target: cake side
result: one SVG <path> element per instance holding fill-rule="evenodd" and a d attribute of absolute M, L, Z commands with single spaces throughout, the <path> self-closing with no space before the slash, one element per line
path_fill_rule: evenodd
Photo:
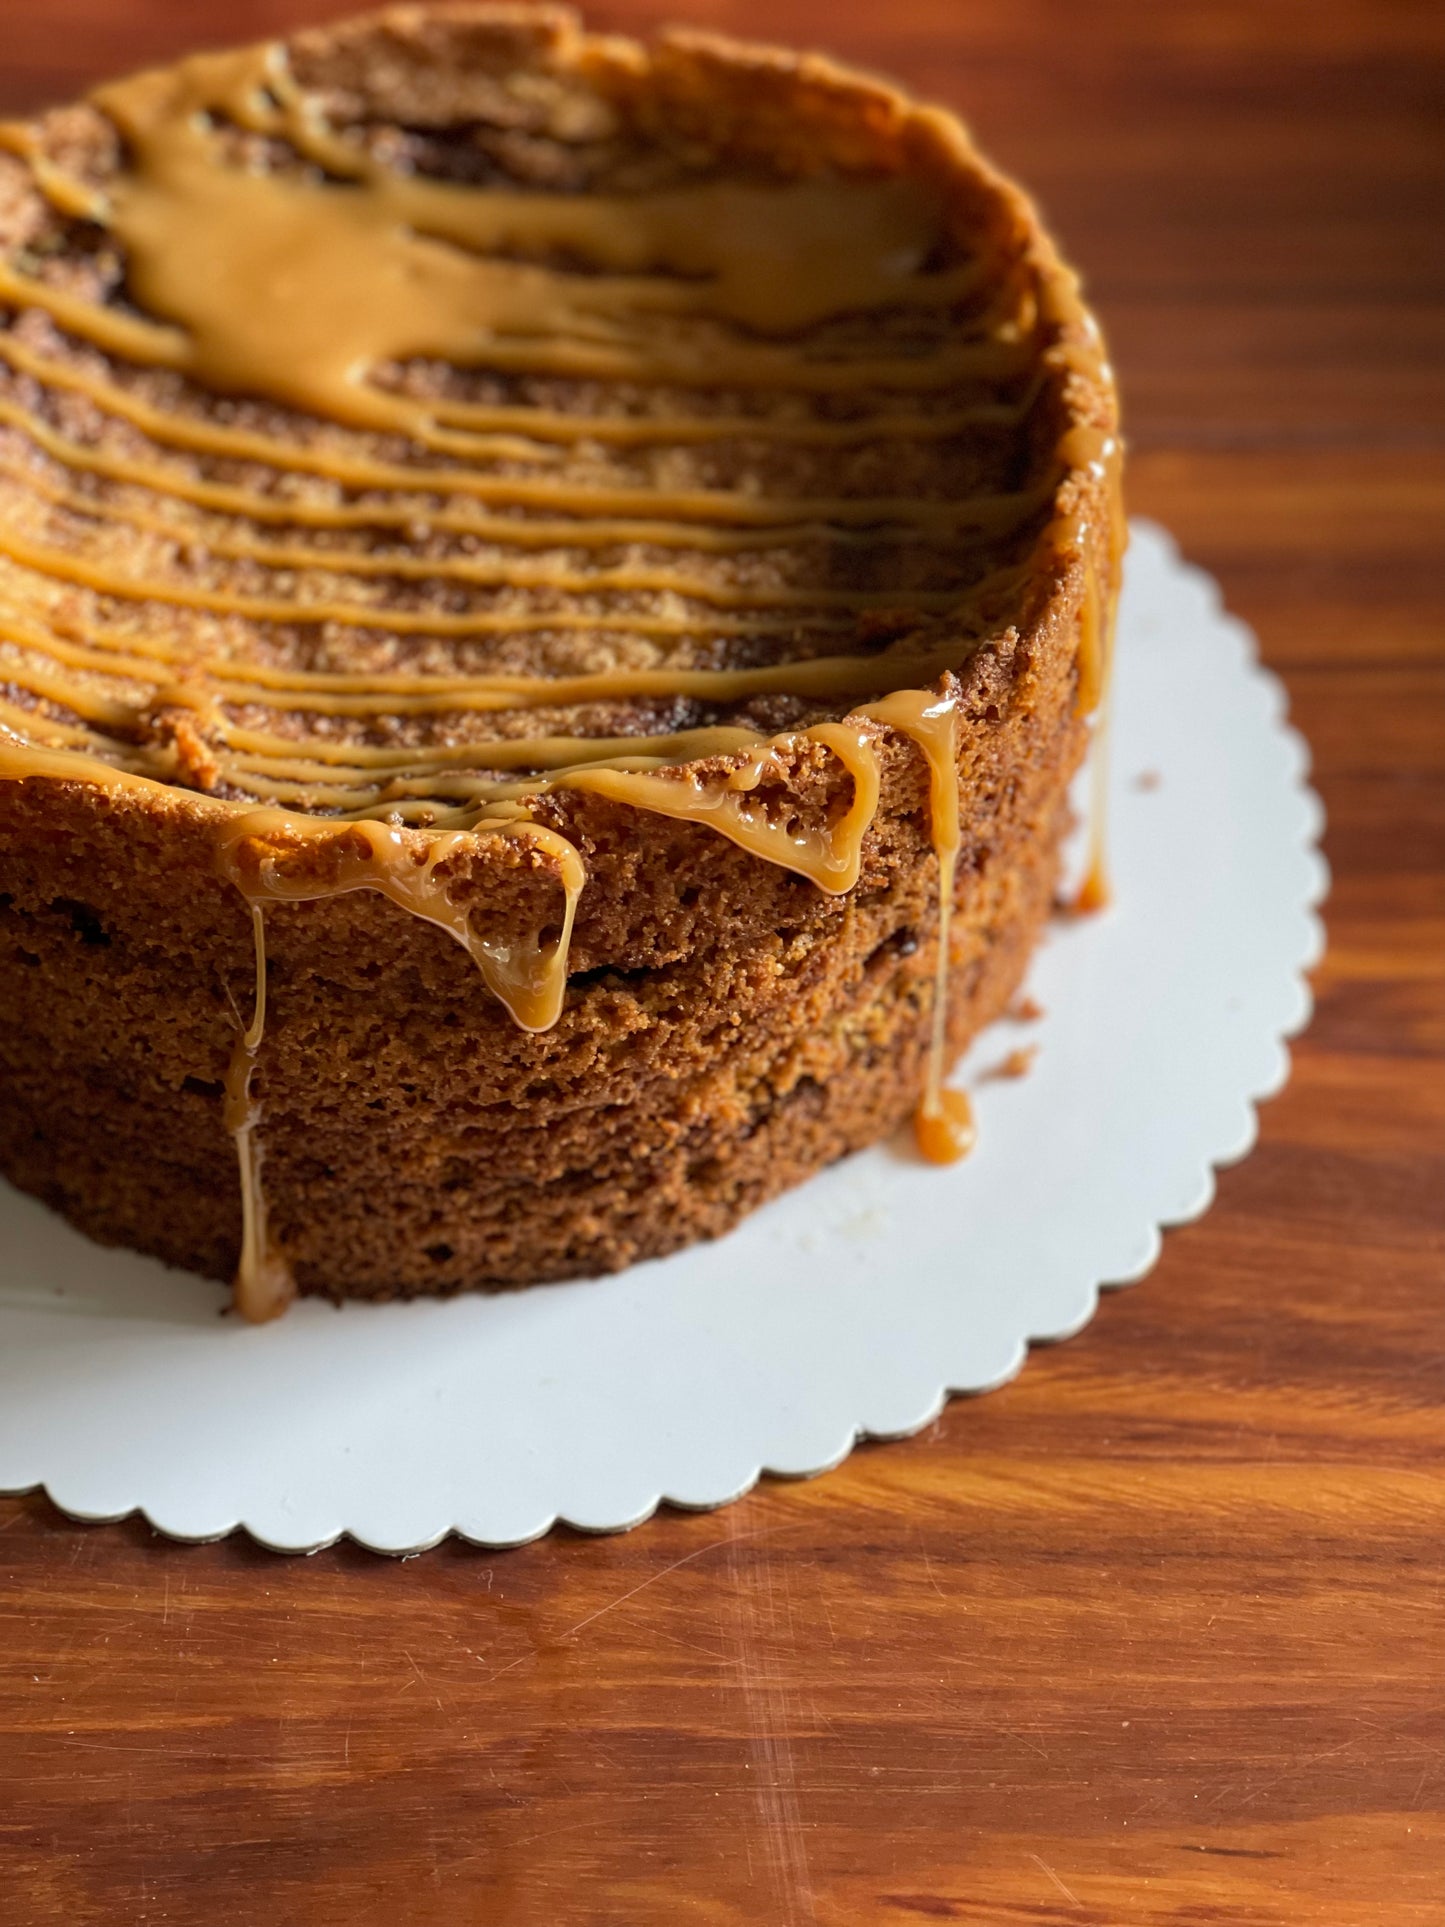
<path fill-rule="evenodd" d="M 301 1288 L 343 1297 L 515 1283 L 606 1270 L 725 1229 L 756 1202 L 901 1125 L 917 1102 L 931 1026 L 939 908 L 921 772 L 900 748 L 855 892 L 834 899 L 692 824 L 658 825 L 641 864 L 623 811 L 599 802 L 571 827 L 590 856 L 598 925 L 580 917 L 566 1007 L 554 1030 L 530 1036 L 481 990 L 467 957 L 444 935 L 369 892 L 272 912 L 268 935 L 270 1020 L 259 1093 L 266 1110 L 268 1206 Z M 143 837 L 125 807 L 101 814 L 90 790 L 0 786 L 0 872 L 7 881 L 0 997 L 12 1019 L 0 1041 L 0 1156 L 11 1179 L 47 1197 L 94 1234 L 224 1278 L 234 1269 L 239 1222 L 233 1155 L 218 1116 L 228 1054 L 251 994 L 250 930 L 234 892 L 205 872 L 206 827 L 150 816 Z M 1048 674 L 1031 675 L 1007 722 L 981 720 L 953 924 L 948 1040 L 950 1058 L 1009 1002 L 1054 899 L 1067 781 L 1084 748 L 1065 642 Z M 526 867 L 509 880 L 520 922 L 555 912 L 556 883 Z M 156 891 L 168 867 L 185 888 Z"/>

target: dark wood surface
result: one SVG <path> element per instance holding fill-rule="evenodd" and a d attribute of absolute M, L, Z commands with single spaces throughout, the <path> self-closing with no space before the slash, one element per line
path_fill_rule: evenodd
<path fill-rule="evenodd" d="M 8 1927 L 332 1927 L 672 1927 L 905 1927 L 909 1921 L 1367 1927 L 1445 1923 L 1445 596 L 1445 8 L 1396 0 L 1097 0 L 1089 7 L 1036 0 L 694 0 L 692 18 L 745 33 L 825 44 L 958 104 L 992 153 L 1036 188 L 1110 324 L 1130 416 L 1133 508 L 1164 520 L 1258 630 L 1314 749 L 1335 878 L 1315 1020 L 1251 1159 L 1222 1177 L 1214 1210 L 1169 1240 L 1156 1273 L 998 1395 L 954 1406 L 918 1440 L 866 1450 L 815 1484 L 771 1484 L 722 1514 L 661 1517 L 626 1538 L 566 1536 L 500 1556 L 452 1545 L 402 1564 L 343 1548 L 291 1561 L 237 1542 L 181 1549 L 136 1526 L 77 1528 L 38 1497 L 0 1502 L 0 1911 Z M 0 0 L 0 84 L 10 109 L 62 94 L 106 70 L 323 14 L 314 0 Z M 643 27 L 672 6 L 612 5 L 609 23 Z"/>

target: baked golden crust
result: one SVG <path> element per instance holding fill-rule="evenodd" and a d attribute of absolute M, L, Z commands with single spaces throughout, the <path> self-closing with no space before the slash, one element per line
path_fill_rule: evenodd
<path fill-rule="evenodd" d="M 270 1232 L 304 1291 L 363 1297 L 522 1283 L 613 1268 L 723 1230 L 763 1198 L 895 1127 L 916 1101 L 929 1045 L 941 924 L 936 804 L 920 739 L 867 711 L 922 664 L 949 718 L 960 800 L 947 981 L 950 1055 L 1007 1002 L 1052 899 L 1067 783 L 1083 752 L 1118 544 L 1114 400 L 1094 331 L 1025 200 L 981 164 L 952 120 L 832 64 L 685 34 L 643 48 L 587 35 L 550 8 L 404 9 L 289 42 L 285 69 L 324 133 L 421 178 L 532 197 L 668 197 L 735 182 L 762 194 L 801 181 L 912 182 L 944 211 L 934 275 L 976 256 L 990 272 L 942 309 L 893 305 L 809 322 L 806 373 L 754 382 L 775 334 L 707 316 L 646 337 L 657 379 L 408 359 L 375 375 L 409 417 L 340 425 L 272 394 L 233 396 L 85 337 L 67 299 L 129 313 L 125 249 L 56 199 L 114 191 L 129 163 L 104 102 L 54 114 L 0 155 L 0 292 L 11 306 L 0 336 L 0 621 L 8 752 L 0 746 L 0 1164 L 91 1232 L 222 1277 L 235 1270 L 242 1226 L 223 1096 L 253 999 L 253 902 L 265 896 L 267 1022 L 246 1082 L 261 1119 Z M 446 906 L 495 954 L 558 955 L 565 897 L 575 908 L 560 1016 L 549 1030 L 519 1029 L 450 935 L 343 877 L 377 859 L 367 836 L 336 818 L 338 803 L 374 823 L 396 809 L 395 845 L 413 867 L 444 830 Z M 835 893 L 756 853 L 766 825 L 834 851 L 863 779 L 826 735 L 846 723 L 879 787 L 850 888 Z M 666 790 L 549 772 L 538 741 L 659 738 Z M 482 501 L 453 487 L 448 422 L 491 412 Z M 750 821 L 724 830 L 666 813 L 672 799 L 712 798 L 743 772 Z M 446 693 L 502 678 L 571 680 L 558 697 L 469 709 Z M 284 138 L 232 125 L 233 160 L 288 178 L 301 164 Z M 891 379 L 809 390 L 821 358 L 878 363 Z M 678 340 L 739 377 L 710 383 L 678 365 Z M 517 426 L 554 433 L 543 454 L 501 446 Z M 458 772 L 494 799 L 452 818 Z M 800 666 L 852 662 L 835 691 Z M 324 678 L 342 684 L 350 709 L 316 707 Z M 586 885 L 566 894 L 565 851 L 580 855 Z M 945 371 L 920 394 L 913 364 Z M 285 822 L 243 814 L 279 802 Z"/>

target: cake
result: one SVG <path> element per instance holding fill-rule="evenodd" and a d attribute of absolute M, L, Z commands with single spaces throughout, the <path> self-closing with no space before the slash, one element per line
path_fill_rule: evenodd
<path fill-rule="evenodd" d="M 272 1316 L 295 1292 L 378 1299 L 592 1276 L 723 1233 L 762 1201 L 914 1119 L 921 1153 L 941 1160 L 967 1147 L 966 1103 L 941 1082 L 957 1053 L 1013 996 L 1058 889 L 1069 792 L 1103 696 L 1122 533 L 1115 396 L 1097 328 L 1026 198 L 982 161 L 953 116 L 831 62 L 677 30 L 646 44 L 595 34 L 551 6 L 407 7 L 102 85 L 85 102 L 0 128 L 0 1170 L 93 1236 L 226 1280 L 248 1318 Z"/>

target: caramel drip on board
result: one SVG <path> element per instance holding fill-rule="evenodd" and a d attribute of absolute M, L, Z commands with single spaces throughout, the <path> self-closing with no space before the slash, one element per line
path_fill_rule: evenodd
<path fill-rule="evenodd" d="M 942 195 L 913 178 L 703 179 L 627 195 L 479 187 L 402 172 L 324 116 L 273 45 L 199 58 L 99 89 L 91 100 L 125 140 L 125 168 L 101 187 L 64 171 L 29 127 L 0 124 L 0 140 L 56 214 L 104 229 L 125 263 L 125 307 L 0 259 L 0 302 L 131 370 L 123 375 L 0 333 L 0 367 L 95 414 L 99 434 L 0 395 L 0 427 L 24 438 L 24 460 L 0 459 L 0 474 L 61 520 L 0 523 L 0 778 L 44 777 L 187 795 L 213 821 L 217 867 L 249 906 L 257 965 L 253 1018 L 234 1044 L 224 1086 L 244 1198 L 237 1304 L 249 1319 L 275 1315 L 295 1289 L 266 1226 L 254 1073 L 266 1030 L 266 908 L 369 888 L 454 937 L 519 1025 L 545 1031 L 562 1013 L 572 926 L 587 872 L 573 843 L 528 817 L 528 799 L 571 789 L 702 825 L 835 895 L 852 889 L 880 796 L 879 732 L 907 736 L 926 760 L 939 907 L 931 1037 L 915 1133 L 924 1156 L 945 1162 L 972 1142 L 966 1097 L 945 1089 L 950 931 L 960 833 L 958 696 L 929 689 L 1008 620 L 1041 552 L 1083 564 L 1077 708 L 1091 714 L 1105 691 L 1123 522 L 1114 436 L 1081 424 L 1005 489 L 837 494 L 621 481 L 586 455 L 749 444 L 799 450 L 944 443 L 971 432 L 1025 434 L 1036 407 L 1072 371 L 1107 381 L 1098 337 L 1070 278 L 1044 250 L 1029 268 L 948 245 Z M 775 735 L 725 722 L 640 736 L 543 735 L 387 745 L 354 733 L 285 735 L 235 716 L 243 706 L 348 725 L 680 698 L 723 704 L 774 695 L 856 703 L 842 718 Z M 433 642 L 613 634 L 634 653 L 601 670 L 333 668 L 247 658 L 177 623 L 184 618 Z M 580 408 L 406 393 L 387 372 L 421 363 L 528 378 L 734 395 L 732 407 Z M 557 936 L 500 941 L 456 888 L 481 842 L 517 839 L 563 891 Z M 852 800 L 828 827 L 803 826 L 767 799 L 764 781 L 816 756 L 842 765 Z M 306 432 L 281 435 L 156 402 L 148 374 L 297 411 Z M 953 557 L 950 587 L 837 587 L 827 557 L 906 556 L 922 544 Z M 86 548 L 111 523 L 200 561 L 180 574 L 133 573 Z M 201 777 L 145 725 L 157 709 L 193 717 L 213 773 Z M 814 549 L 803 579 L 718 580 L 713 559 L 786 557 Z M 396 607 L 392 587 L 443 584 L 467 609 Z M 859 616 L 904 613 L 899 639 L 878 650 L 862 642 Z M 579 568 L 564 558 L 629 548 L 664 552 Z M 237 154 L 242 135 L 292 158 L 264 167 Z M 744 666 L 716 659 L 728 638 L 768 650 Z M 850 323 L 877 313 L 909 324 L 864 339 Z M 914 116 L 966 155 L 962 134 L 929 109 Z M 1103 541 L 1076 506 L 1105 497 Z M 1053 503 L 1055 514 L 1022 560 L 1016 546 Z"/>

